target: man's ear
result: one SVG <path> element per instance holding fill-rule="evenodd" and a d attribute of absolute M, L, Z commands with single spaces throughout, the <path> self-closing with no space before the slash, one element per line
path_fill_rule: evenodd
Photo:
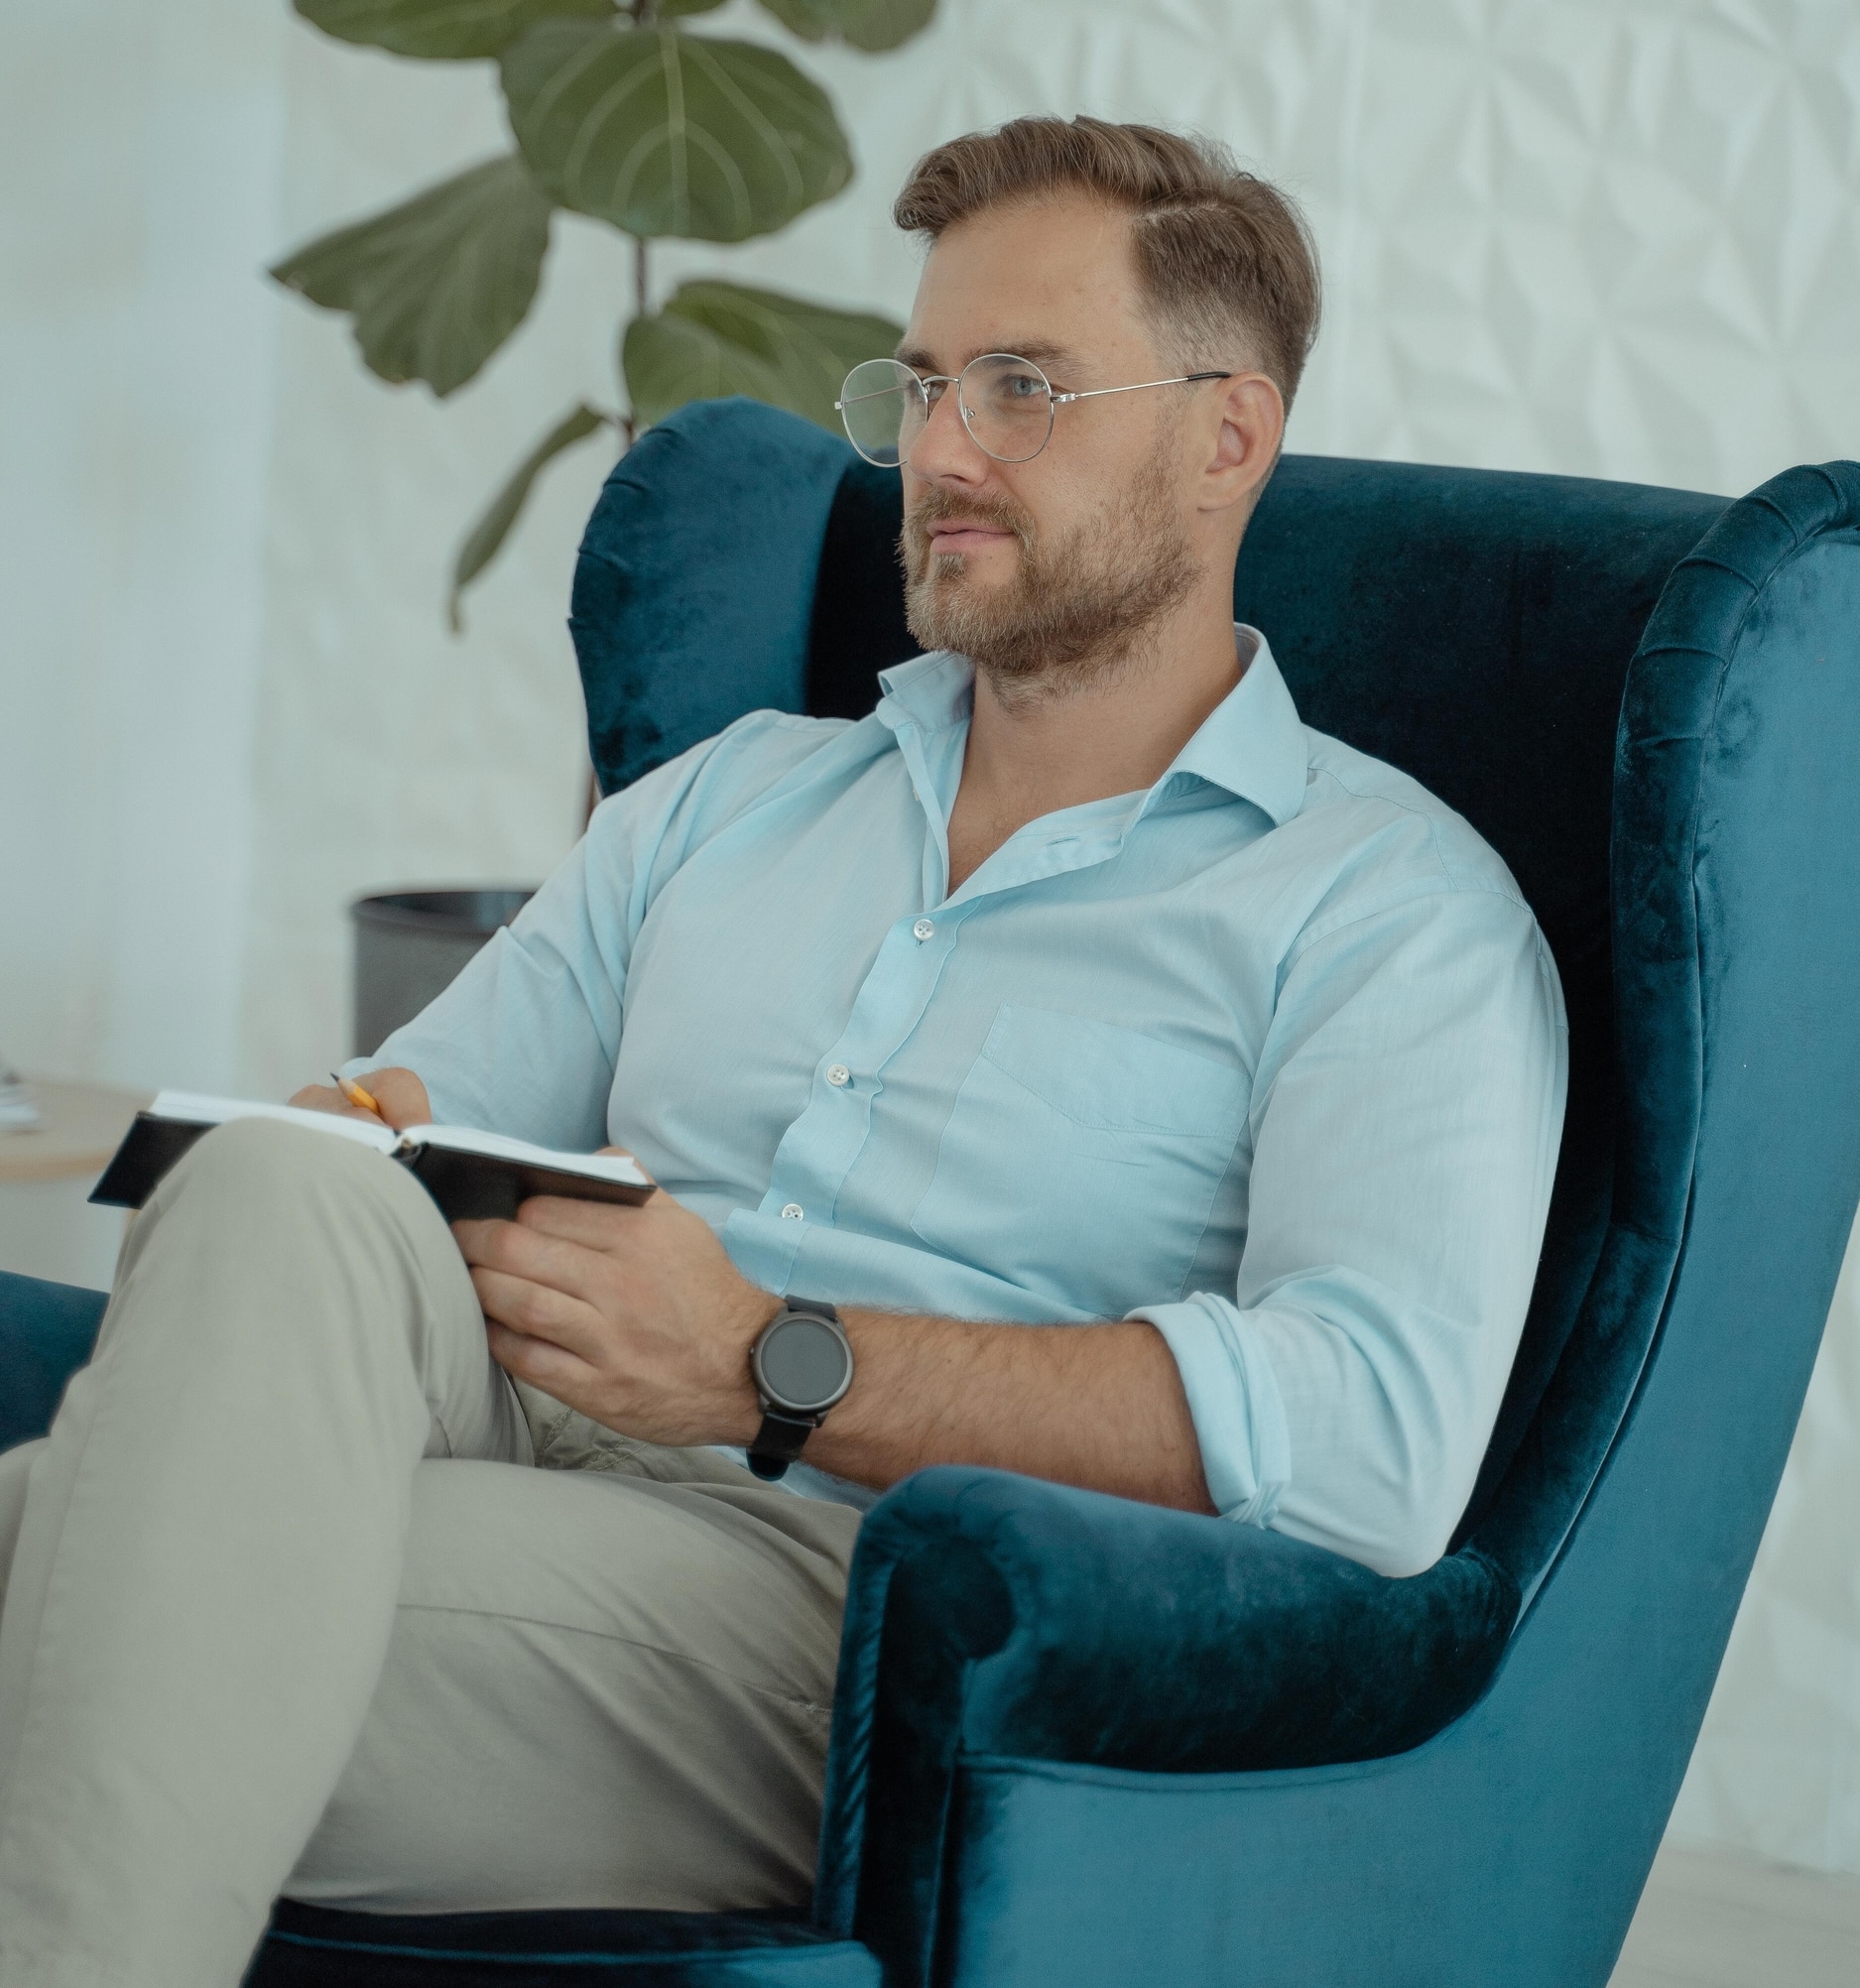
<path fill-rule="evenodd" d="M 1284 434 L 1286 418 L 1283 399 L 1277 385 L 1264 374 L 1247 371 L 1217 384 L 1217 424 L 1211 448 L 1202 473 L 1199 509 L 1216 512 L 1238 505 L 1248 508 L 1277 460 Z"/>

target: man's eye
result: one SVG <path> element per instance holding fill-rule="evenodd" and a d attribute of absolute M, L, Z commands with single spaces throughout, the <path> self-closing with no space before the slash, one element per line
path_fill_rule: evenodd
<path fill-rule="evenodd" d="M 1001 383 L 999 390 L 1014 399 L 1033 399 L 1043 397 L 1047 391 L 1047 382 L 1030 374 L 1013 374 L 1007 376 Z"/>

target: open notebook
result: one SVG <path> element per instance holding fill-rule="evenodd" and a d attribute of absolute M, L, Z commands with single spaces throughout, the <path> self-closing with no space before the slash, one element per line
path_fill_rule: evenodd
<path fill-rule="evenodd" d="M 172 1166 L 210 1128 L 236 1118 L 276 1119 L 362 1144 L 407 1167 L 427 1188 L 447 1219 L 512 1218 L 523 1199 L 544 1194 L 610 1202 L 642 1203 L 655 1189 L 651 1180 L 630 1157 L 556 1152 L 492 1132 L 429 1124 L 400 1131 L 367 1120 L 282 1106 L 164 1090 L 137 1118 L 88 1199 L 93 1202 L 139 1208 Z"/>

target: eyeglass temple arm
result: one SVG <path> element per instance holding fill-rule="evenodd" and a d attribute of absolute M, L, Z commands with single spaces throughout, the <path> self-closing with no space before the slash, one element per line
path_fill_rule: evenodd
<path fill-rule="evenodd" d="M 1083 399 L 1174 384 L 1191 383 L 1236 377 L 1234 373 L 1226 371 L 1204 371 L 1189 375 L 1103 389 L 1052 394 L 1053 403 L 1056 406 Z"/>
<path fill-rule="evenodd" d="M 1111 388 L 1051 394 L 1052 403 L 1055 406 L 1090 398 L 1175 384 L 1197 383 L 1210 380 L 1233 378 L 1235 374 L 1225 371 L 1205 371 L 1156 381 L 1136 383 Z M 929 388 L 961 384 L 956 376 L 918 375 L 918 384 L 929 399 Z M 879 398 L 897 389 L 886 388 L 834 402 L 835 411 L 840 411 L 863 400 Z"/>

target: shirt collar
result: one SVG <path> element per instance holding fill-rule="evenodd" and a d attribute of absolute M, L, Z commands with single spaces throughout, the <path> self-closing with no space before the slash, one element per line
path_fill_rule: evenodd
<path fill-rule="evenodd" d="M 1248 660 L 1242 678 L 1196 731 L 1148 797 L 1152 805 L 1178 775 L 1191 775 L 1257 806 L 1279 826 L 1296 816 L 1303 804 L 1308 764 L 1307 736 L 1264 634 L 1245 624 L 1235 624 L 1236 653 Z M 967 723 L 972 709 L 973 666 L 964 658 L 949 652 L 932 652 L 880 672 L 883 694 L 875 715 L 895 733 L 908 724 L 932 733 Z"/>
<path fill-rule="evenodd" d="M 972 711 L 974 667 L 958 653 L 930 652 L 879 672 L 883 693 L 875 714 L 894 733 L 910 722 L 929 732 L 967 722 Z"/>
<path fill-rule="evenodd" d="M 1249 658 L 1240 681 L 1189 739 L 1165 778 L 1180 773 L 1191 774 L 1259 807 L 1279 827 L 1298 815 L 1304 802 L 1309 751 L 1306 732 L 1263 633 L 1247 624 L 1234 624 L 1237 655 Z"/>

